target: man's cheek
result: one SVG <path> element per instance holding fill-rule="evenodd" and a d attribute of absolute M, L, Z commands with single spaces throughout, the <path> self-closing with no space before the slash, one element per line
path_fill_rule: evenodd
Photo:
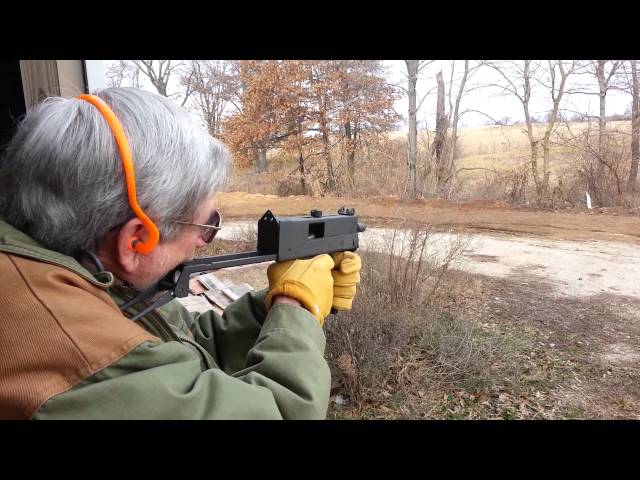
<path fill-rule="evenodd" d="M 180 257 L 181 259 L 179 263 L 181 263 L 186 262 L 192 260 L 195 256 L 196 247 L 197 247 L 196 243 L 190 242 L 189 244 L 185 245 L 185 248 L 180 252 L 181 256 Z"/>

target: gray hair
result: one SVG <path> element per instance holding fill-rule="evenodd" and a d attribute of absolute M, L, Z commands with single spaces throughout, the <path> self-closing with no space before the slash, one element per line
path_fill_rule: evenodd
<path fill-rule="evenodd" d="M 104 117 L 95 106 L 81 99 L 50 97 L 28 112 L 5 151 L 0 167 L 0 213 L 5 220 L 49 249 L 72 255 L 79 248 L 94 249 L 108 231 L 136 216 L 129 205 L 121 159 L 113 134 Z M 207 133 L 190 115 L 167 98 L 135 88 L 107 88 L 94 92 L 108 104 L 121 122 L 131 148 L 135 172 L 138 203 L 159 228 L 162 241 L 174 239 L 177 232 L 176 221 L 192 221 L 198 206 L 225 184 L 230 166 L 230 156 L 226 147 Z"/>

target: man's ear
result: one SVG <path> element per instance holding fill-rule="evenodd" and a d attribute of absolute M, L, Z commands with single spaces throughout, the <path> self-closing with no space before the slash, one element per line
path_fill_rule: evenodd
<path fill-rule="evenodd" d="M 138 217 L 134 217 L 122 226 L 117 235 L 116 240 L 116 257 L 125 272 L 132 273 L 138 268 L 142 255 L 134 249 L 135 243 L 139 241 L 146 241 L 148 235 L 143 223 Z"/>

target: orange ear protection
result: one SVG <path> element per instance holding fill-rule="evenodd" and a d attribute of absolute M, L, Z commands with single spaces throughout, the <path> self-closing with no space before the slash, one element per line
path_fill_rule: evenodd
<path fill-rule="evenodd" d="M 77 97 L 75 97 L 89 102 L 98 108 L 105 118 L 111 129 L 116 140 L 122 161 L 126 182 L 129 202 L 131 207 L 136 215 L 141 221 L 149 234 L 149 238 L 147 242 L 143 242 L 140 238 L 134 236 L 131 239 L 129 248 L 143 254 L 151 252 L 157 245 L 160 237 L 158 228 L 139 206 L 137 202 L 134 170 L 131 151 L 124 131 L 119 121 L 114 113 L 111 109 L 103 100 L 98 97 L 93 95 L 84 94 Z"/>

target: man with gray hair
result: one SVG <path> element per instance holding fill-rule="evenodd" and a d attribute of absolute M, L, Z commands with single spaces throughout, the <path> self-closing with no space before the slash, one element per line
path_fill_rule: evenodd
<path fill-rule="evenodd" d="M 221 226 L 221 217 L 213 202 L 214 194 L 226 183 L 231 159 L 225 145 L 214 139 L 185 112 L 169 99 L 134 88 L 111 88 L 75 98 L 48 98 L 28 112 L 4 153 L 0 166 L 0 335 L 0 418 L 21 419 L 320 419 L 326 417 L 331 377 L 324 356 L 325 338 L 321 326 L 332 308 L 349 310 L 359 281 L 360 257 L 350 252 L 271 264 L 268 270 L 269 289 L 244 295 L 219 315 L 213 311 L 191 315 L 175 300 L 137 320 L 129 320 L 140 310 L 119 308 L 179 264 L 193 257 L 196 248 L 210 243 Z"/>

